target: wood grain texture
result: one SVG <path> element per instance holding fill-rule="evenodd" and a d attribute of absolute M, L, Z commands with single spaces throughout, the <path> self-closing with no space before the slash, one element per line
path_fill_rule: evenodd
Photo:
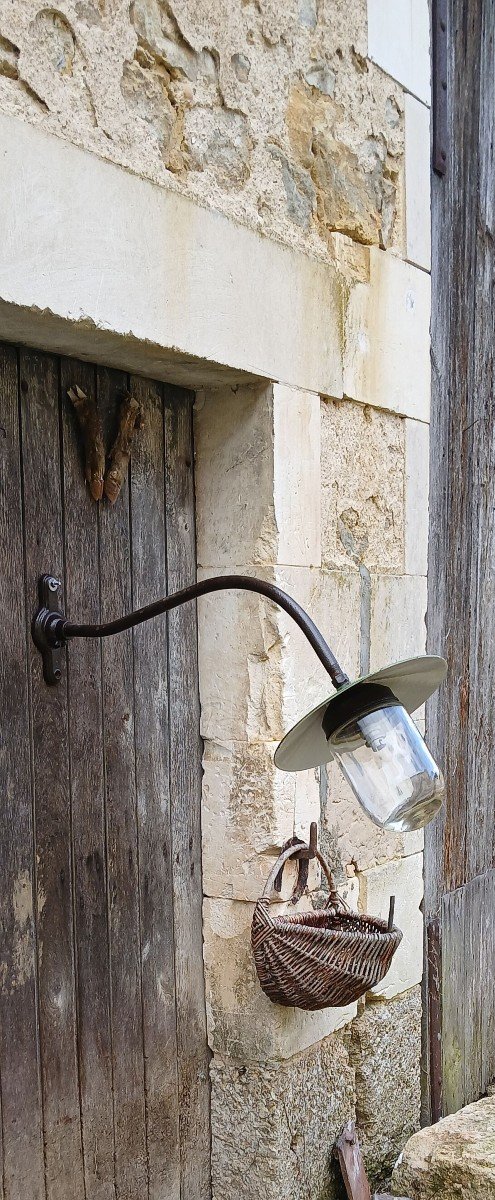
<path fill-rule="evenodd" d="M 0 347 L 0 546 L 7 569 L 1 575 L 4 643 L 0 657 L 0 697 L 9 718 L 0 747 L 2 793 L 0 918 L 0 1200 L 182 1200 L 206 1200 L 210 1195 L 209 1093 L 202 950 L 199 714 L 195 609 L 190 605 L 168 628 L 164 618 L 104 641 L 82 640 L 70 644 L 62 685 L 49 689 L 42 680 L 41 661 L 29 634 L 39 575 L 48 571 L 64 579 L 64 604 L 69 616 L 93 620 L 119 615 L 195 578 L 193 458 L 190 395 L 165 389 L 158 384 L 79 362 Z M 134 443 L 130 474 L 114 506 L 96 506 L 85 484 L 82 440 L 66 389 L 75 384 L 97 397 L 107 446 L 114 436 L 121 394 L 129 388 L 143 409 L 143 427 Z"/>
<path fill-rule="evenodd" d="M 495 80 L 493 69 L 495 6 L 474 5 L 465 0 L 449 0 L 448 73 L 449 118 L 447 171 L 443 179 L 433 175 L 432 348 L 431 480 L 428 627 L 429 649 L 446 654 L 449 668 L 447 683 L 428 705 L 427 738 L 444 769 L 447 782 L 447 800 L 444 815 L 425 831 L 425 914 L 428 922 L 440 917 L 444 969 L 438 999 L 442 1006 L 446 1111 L 476 1097 L 482 1072 L 495 1073 L 495 1044 L 484 1043 L 479 1021 L 483 1022 L 481 999 L 487 994 L 487 951 L 492 943 L 495 906 L 484 890 L 495 861 L 494 789 L 495 777 L 495 601 L 493 480 L 495 476 L 494 397 L 495 309 L 493 293 L 495 276 L 494 152 Z M 461 999 L 470 1029 L 458 1040 Z M 491 905 L 488 922 L 478 910 L 485 898 Z M 480 1052 L 488 1057 L 481 1071 Z"/>
<path fill-rule="evenodd" d="M 67 671 L 69 706 L 69 741 L 76 956 L 76 977 L 83 1158 L 87 1200 L 115 1200 L 109 957 L 102 700 L 101 648 L 98 640 L 82 640 L 67 653 Z M 98 511 L 89 489 L 82 484 L 84 465 L 77 422 L 65 392 L 75 383 L 92 398 L 96 393 L 96 371 L 92 365 L 62 359 L 61 363 L 60 394 L 62 442 L 62 474 L 65 544 L 65 605 L 67 614 L 98 622 L 100 610 L 98 561 L 99 547 Z"/>
<path fill-rule="evenodd" d="M 66 679 L 59 688 L 48 689 L 43 681 L 39 654 L 29 640 L 33 750 L 33 783 L 35 818 L 35 849 L 37 868 L 39 1019 L 42 1074 L 46 1190 L 48 1200 L 66 1200 L 67 1179 L 71 1178 L 73 1200 L 84 1200 L 84 1184 L 81 1162 L 81 1132 L 77 1051 L 77 1024 L 74 973 L 74 947 L 68 741 L 67 686 Z M 26 579 L 26 608 L 36 595 L 38 578 L 45 570 L 63 579 L 64 557 L 60 470 L 58 362 L 54 357 L 24 350 L 20 355 L 20 378 Z"/>
<path fill-rule="evenodd" d="M 2 650 L 0 656 L 0 691 L 2 714 L 8 714 L 8 726 L 3 725 L 0 747 L 0 769 L 2 800 L 0 811 L 0 1077 L 3 1156 L 0 1187 L 1 1200 L 45 1200 L 41 1088 L 38 1025 L 36 963 L 35 892 L 29 704 L 27 661 L 27 641 L 24 578 L 20 431 L 19 427 L 17 354 L 14 349 L 0 346 L 0 552 L 3 564 L 0 573 L 0 598 L 2 614 Z"/>
<path fill-rule="evenodd" d="M 371 1192 L 364 1165 L 354 1122 L 350 1121 L 345 1125 L 341 1134 L 335 1143 L 334 1152 L 338 1160 L 348 1200 L 371 1200 Z"/>
<path fill-rule="evenodd" d="M 207 1200 L 211 1196 L 210 1165 L 209 1078 L 203 971 L 199 967 L 202 956 L 201 867 L 201 772 L 197 654 L 197 629 L 195 607 L 185 606 L 169 614 L 170 780 L 171 797 L 174 910 L 175 929 L 182 931 L 175 941 L 181 1166 L 181 1196 L 186 1200 Z M 168 387 L 165 392 L 165 439 L 167 498 L 167 567 L 169 592 L 195 581 L 196 568 L 192 431 L 192 394 L 188 405 L 183 392 Z"/>
<path fill-rule="evenodd" d="M 138 853 L 136 801 L 134 707 L 134 675 L 132 633 L 128 631 L 102 641 L 103 708 L 109 907 L 112 1043 L 115 1138 L 115 1177 L 118 1200 L 133 1200 L 147 1193 L 147 1166 L 141 977 Z M 102 505 L 100 509 L 100 555 L 99 560 L 102 621 L 132 609 L 130 544 L 129 493 L 126 479 L 116 507 Z M 97 368 L 97 394 L 107 445 L 122 394 L 127 388 L 127 377 L 119 372 Z"/>
<path fill-rule="evenodd" d="M 491 870 L 443 898 L 443 978 L 452 981 L 448 988 L 444 986 L 443 1013 L 444 1104 L 447 1111 L 454 1112 L 465 1104 L 479 1098 L 493 1081 L 493 997 L 495 993 L 495 943 L 493 917 L 495 909 L 495 871 Z"/>
<path fill-rule="evenodd" d="M 139 880 L 142 962 L 143 1022 L 150 1200 L 180 1200 L 180 1169 L 174 931 L 168 731 L 167 629 L 165 616 L 146 623 L 133 631 L 135 698 L 135 748 L 139 847 Z M 164 437 L 162 386 L 135 378 L 130 383 L 131 397 L 141 405 L 141 427 L 135 439 L 131 461 L 132 605 L 138 608 L 167 593 L 166 554 Z"/>

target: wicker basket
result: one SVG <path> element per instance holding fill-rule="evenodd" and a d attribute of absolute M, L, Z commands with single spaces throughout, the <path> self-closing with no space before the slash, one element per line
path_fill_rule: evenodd
<path fill-rule="evenodd" d="M 274 866 L 253 914 L 251 940 L 258 977 L 263 991 L 274 1003 L 309 1010 L 346 1006 L 381 981 L 389 969 L 394 954 L 402 938 L 402 932 L 393 925 L 389 928 L 384 920 L 352 912 L 336 892 L 331 871 L 319 851 L 314 851 L 328 880 L 330 894 L 326 907 L 321 910 L 294 914 L 274 915 L 270 907 L 270 897 L 276 877 L 282 871 L 286 861 L 308 847 L 301 843 L 284 850 Z"/>

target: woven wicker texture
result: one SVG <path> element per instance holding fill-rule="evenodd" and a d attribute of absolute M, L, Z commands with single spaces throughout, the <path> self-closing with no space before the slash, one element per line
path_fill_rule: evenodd
<path fill-rule="evenodd" d="M 318 850 L 316 855 L 328 880 L 330 893 L 326 907 L 319 911 L 294 914 L 274 915 L 270 900 L 274 880 L 289 858 L 296 856 L 299 850 L 307 848 L 303 842 L 283 851 L 273 869 L 253 914 L 251 941 L 258 977 L 263 991 L 274 1003 L 309 1010 L 345 1006 L 354 1001 L 383 979 L 389 968 L 394 954 L 403 936 L 395 925 L 389 930 L 386 922 L 378 918 L 352 912 L 338 894 L 329 868 Z"/>

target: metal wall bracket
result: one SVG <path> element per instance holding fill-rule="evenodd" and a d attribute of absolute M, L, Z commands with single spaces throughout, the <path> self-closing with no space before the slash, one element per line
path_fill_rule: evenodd
<path fill-rule="evenodd" d="M 61 581 L 49 575 L 43 575 L 39 580 L 38 586 L 39 600 L 39 607 L 34 616 L 32 624 L 32 636 L 37 648 L 41 653 L 43 665 L 43 676 L 46 683 L 52 686 L 56 685 L 60 682 L 62 675 L 62 654 L 65 643 L 54 635 L 54 628 L 64 617 L 61 607 Z"/>
<path fill-rule="evenodd" d="M 309 843 L 305 843 L 297 836 L 292 837 L 282 846 L 282 851 L 292 846 L 300 846 L 300 851 L 292 856 L 292 861 L 298 862 L 298 879 L 291 898 L 291 903 L 295 904 L 301 897 L 308 883 L 309 869 L 309 860 L 315 858 L 318 845 L 318 829 L 316 821 L 310 824 L 310 836 Z M 274 890 L 279 893 L 281 892 L 283 873 L 283 866 L 275 877 Z"/>
<path fill-rule="evenodd" d="M 448 128 L 448 102 L 447 79 L 448 57 L 448 0 L 433 0 L 432 7 L 432 167 L 437 174 L 444 175 L 447 168 Z"/>

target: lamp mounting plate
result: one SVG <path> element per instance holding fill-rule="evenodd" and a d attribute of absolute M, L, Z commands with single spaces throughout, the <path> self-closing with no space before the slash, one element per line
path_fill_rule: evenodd
<path fill-rule="evenodd" d="M 38 582 L 39 606 L 34 616 L 32 624 L 32 634 L 34 642 L 42 657 L 44 679 L 47 684 L 53 686 L 58 684 L 62 677 L 62 654 L 64 646 L 63 640 L 54 639 L 53 632 L 54 623 L 59 622 L 63 615 L 61 608 L 61 581 L 50 575 L 42 575 Z"/>

